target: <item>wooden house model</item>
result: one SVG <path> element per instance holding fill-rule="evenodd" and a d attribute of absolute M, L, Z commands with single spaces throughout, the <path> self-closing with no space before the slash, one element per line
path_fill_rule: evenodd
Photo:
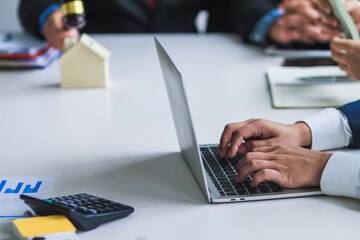
<path fill-rule="evenodd" d="M 110 52 L 101 45 L 86 34 L 82 34 L 79 40 L 65 39 L 65 50 L 59 60 L 61 67 L 61 88 L 80 88 L 101 87 L 105 87 L 110 84 L 109 67 Z"/>

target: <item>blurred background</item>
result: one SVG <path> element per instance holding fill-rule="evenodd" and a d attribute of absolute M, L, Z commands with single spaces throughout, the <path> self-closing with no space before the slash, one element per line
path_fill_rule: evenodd
<path fill-rule="evenodd" d="M 7 31 L 11 30 L 14 31 L 19 31 L 21 30 L 21 26 L 20 22 L 18 18 L 18 4 L 20 0 L 1 0 L 0 7 L 0 31 L 4 30 Z M 200 12 L 197 18 L 196 22 L 199 32 L 205 32 L 207 27 L 207 25 L 208 13 L 205 11 L 201 11 L 203 12 Z"/>
<path fill-rule="evenodd" d="M 2 0 L 0 4 L 0 30 L 6 30 L 4 31 L 13 30 L 21 30 L 21 27 L 20 22 L 18 18 L 17 8 L 18 6 L 19 0 Z"/>

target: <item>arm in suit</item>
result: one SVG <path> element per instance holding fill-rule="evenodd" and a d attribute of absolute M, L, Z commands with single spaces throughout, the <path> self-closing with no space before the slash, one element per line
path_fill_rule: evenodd
<path fill-rule="evenodd" d="M 224 2 L 212 10 L 210 10 L 210 14 L 208 26 L 208 30 L 211 32 L 218 32 L 222 29 L 227 29 L 228 32 L 235 32 L 240 34 L 244 41 L 249 42 L 249 38 L 258 22 L 267 14 L 276 9 L 281 0 L 230 0 L 225 4 Z M 219 26 L 220 22 L 221 23 L 227 26 Z"/>
<path fill-rule="evenodd" d="M 335 109 L 327 109 L 310 117 L 305 121 L 311 129 L 312 135 L 312 148 L 320 150 L 329 149 L 340 148 L 348 146 L 359 148 L 360 146 L 360 100 L 355 102 L 344 105 L 337 110 Z M 322 173 L 320 185 L 323 192 L 328 195 L 345 196 L 356 198 L 360 198 L 360 186 L 358 180 L 360 176 L 360 162 L 359 155 L 339 152 L 335 152 L 328 161 Z"/>
<path fill-rule="evenodd" d="M 351 147 L 355 148 L 359 148 L 360 146 L 360 100 L 353 102 L 345 105 L 338 109 L 341 111 L 345 114 L 348 120 L 352 134 L 352 142 Z"/>
<path fill-rule="evenodd" d="M 61 2 L 57 0 L 21 0 L 19 7 L 19 13 L 22 24 L 26 30 L 27 31 L 32 34 L 40 38 L 44 38 L 43 37 L 40 31 L 40 24 L 39 20 L 41 15 L 46 9 L 55 4 L 59 4 Z"/>

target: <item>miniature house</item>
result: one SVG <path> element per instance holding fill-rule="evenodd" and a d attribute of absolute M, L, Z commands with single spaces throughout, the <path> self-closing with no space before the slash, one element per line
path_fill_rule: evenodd
<path fill-rule="evenodd" d="M 83 34 L 79 40 L 65 39 L 65 51 L 59 59 L 61 67 L 61 88 L 76 88 L 99 87 L 105 87 L 110 83 L 109 68 L 109 64 L 110 52 L 86 34 Z"/>

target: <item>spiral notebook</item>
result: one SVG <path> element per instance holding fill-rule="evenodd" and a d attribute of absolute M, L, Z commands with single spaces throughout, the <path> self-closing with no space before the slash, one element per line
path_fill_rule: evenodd
<path fill-rule="evenodd" d="M 360 82 L 349 79 L 346 77 L 346 73 L 335 66 L 328 66 L 324 67 L 310 67 L 306 68 L 298 67 L 272 67 L 267 70 L 267 78 L 269 86 L 273 108 L 315 108 L 338 107 L 350 102 L 360 99 Z"/>

